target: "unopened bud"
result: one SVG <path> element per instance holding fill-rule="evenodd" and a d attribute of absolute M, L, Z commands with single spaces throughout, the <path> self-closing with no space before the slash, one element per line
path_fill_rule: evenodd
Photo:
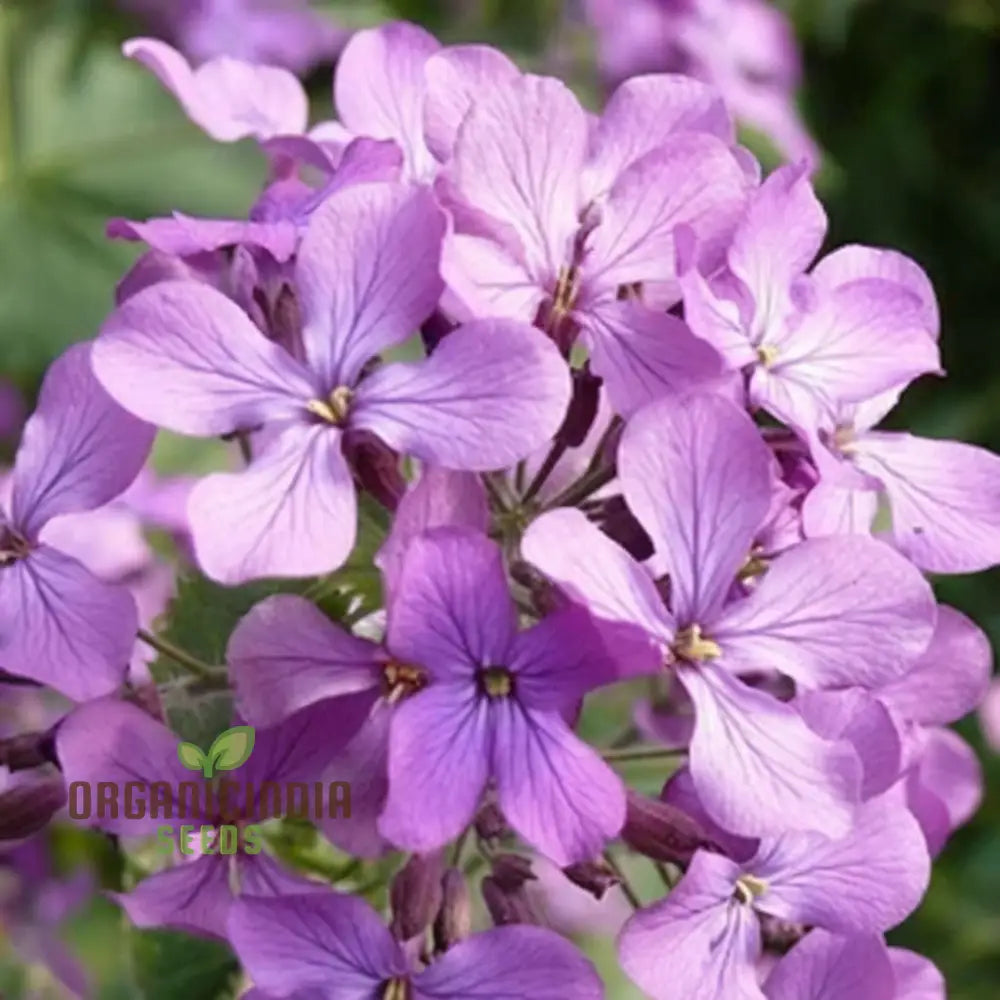
<path fill-rule="evenodd" d="M 492 874 L 484 878 L 481 885 L 483 898 L 495 925 L 500 926 L 511 924 L 539 922 L 533 906 L 525 889 L 525 883 L 536 879 L 529 859 L 514 854 L 501 854 L 492 859 Z"/>
<path fill-rule="evenodd" d="M 51 731 L 26 733 L 0 740 L 0 765 L 12 772 L 31 769 L 56 761 L 53 732 Z"/>
<path fill-rule="evenodd" d="M 538 878 L 533 872 L 530 859 L 514 854 L 500 854 L 492 859 L 492 875 L 504 888 L 519 889 L 528 881 L 533 881 Z"/>
<path fill-rule="evenodd" d="M 565 876 L 573 883 L 593 896 L 597 900 L 603 899 L 607 891 L 620 883 L 620 879 L 606 862 L 600 860 L 588 862 L 578 863 L 562 869 Z"/>
<path fill-rule="evenodd" d="M 426 351 L 429 355 L 445 337 L 455 329 L 455 325 L 437 309 L 421 326 L 420 333 Z"/>
<path fill-rule="evenodd" d="M 408 486 L 400 470 L 398 454 L 372 435 L 350 436 L 346 446 L 349 463 L 359 483 L 374 499 L 388 510 L 395 511 Z"/>
<path fill-rule="evenodd" d="M 479 811 L 475 820 L 475 828 L 478 836 L 482 841 L 493 842 L 500 840 L 507 833 L 507 825 L 506 820 L 498 805 L 494 802 L 487 802 Z"/>
<path fill-rule="evenodd" d="M 54 815 L 66 803 L 66 792 L 62 777 L 52 777 L 39 780 L 29 781 L 22 785 L 18 785 L 0 794 L 0 841 L 24 839 L 36 833 L 45 827 Z"/>
<path fill-rule="evenodd" d="M 588 367 L 572 370 L 573 389 L 570 403 L 562 425 L 556 434 L 555 440 L 566 447 L 579 447 L 585 441 L 597 414 L 600 390 L 602 380 L 593 374 Z"/>
<path fill-rule="evenodd" d="M 783 954 L 792 948 L 807 933 L 807 928 L 803 925 L 782 920 L 765 913 L 760 913 L 760 921 L 763 944 L 768 951 Z"/>
<path fill-rule="evenodd" d="M 621 834 L 622 839 L 634 850 L 656 861 L 687 864 L 695 851 L 701 848 L 710 848 L 712 844 L 702 827 L 686 813 L 675 806 L 629 790 L 627 794 L 626 822 Z"/>
<path fill-rule="evenodd" d="M 626 505 L 623 497 L 615 496 L 604 501 L 599 511 L 598 522 L 603 531 L 639 561 L 646 561 L 653 553 L 654 547 L 648 534 Z"/>
<path fill-rule="evenodd" d="M 442 904 L 443 852 L 437 851 L 424 855 L 414 854 L 393 879 L 390 890 L 390 900 L 392 911 L 392 932 L 399 941 L 408 941 L 423 933 L 435 918 Z"/>
<path fill-rule="evenodd" d="M 433 932 L 436 952 L 444 952 L 469 936 L 472 929 L 472 919 L 471 900 L 466 879 L 463 873 L 455 868 L 450 868 L 445 871 L 442 881 L 443 901 L 435 921 Z"/>

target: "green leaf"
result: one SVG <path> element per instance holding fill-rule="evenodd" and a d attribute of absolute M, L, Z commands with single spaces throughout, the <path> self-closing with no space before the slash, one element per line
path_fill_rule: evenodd
<path fill-rule="evenodd" d="M 253 750 L 255 739 L 255 732 L 253 727 L 246 725 L 233 727 L 219 735 L 209 749 L 208 756 L 215 770 L 234 770 L 246 762 Z"/>
<path fill-rule="evenodd" d="M 214 941 L 205 940 L 180 933 L 160 930 L 140 931 L 133 930 L 131 934 L 133 966 L 140 997 L 145 1000 L 216 1000 L 233 996 L 240 967 L 227 946 Z"/>
<path fill-rule="evenodd" d="M 187 742 L 181 742 L 178 746 L 178 756 L 180 761 L 185 768 L 198 771 L 202 770 L 207 758 L 201 749 L 197 745 Z"/>

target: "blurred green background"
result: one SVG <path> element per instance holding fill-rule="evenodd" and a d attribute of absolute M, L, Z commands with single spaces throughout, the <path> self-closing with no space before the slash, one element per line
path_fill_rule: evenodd
<path fill-rule="evenodd" d="M 909 391 L 891 422 L 930 436 L 952 436 L 1000 451 L 1000 10 L 992 0 L 800 0 L 784 4 L 794 17 L 805 59 L 803 114 L 826 155 L 819 183 L 831 220 L 830 243 L 859 242 L 896 247 L 919 260 L 931 275 L 941 301 L 946 380 L 926 380 Z M 140 30 L 107 0 L 0 0 L 0 372 L 32 397 L 46 364 L 66 343 L 93 335 L 111 304 L 114 285 L 137 251 L 103 239 L 104 222 L 113 214 L 142 218 L 171 211 L 221 216 L 246 212 L 263 177 L 262 159 L 250 145 L 215 145 L 190 125 L 152 79 L 117 54 L 120 41 Z M 932 890 L 922 910 L 892 937 L 932 958 L 946 974 L 953 1000 L 992 1000 L 1000 994 L 1000 765 L 982 745 L 974 719 L 960 729 L 983 753 L 989 789 L 978 819 L 957 834 L 936 866 Z M 560 0 L 360 0 L 320 5 L 342 24 L 362 25 L 397 16 L 419 21 L 448 41 L 488 41 L 505 47 L 527 68 L 553 66 L 550 44 L 562 22 Z M 939 581 L 939 597 L 967 612 L 1000 641 L 1000 571 Z M 117 923 L 110 906 L 101 921 L 89 920 L 71 931 L 112 982 L 121 957 L 115 942 Z M 587 101 L 599 93 L 584 34 L 559 35 L 570 50 L 573 82 Z M 317 117 L 329 117 L 329 68 L 311 77 Z M 186 991 L 160 994 L 202 1000 L 189 982 Z M 0 998 L 16 980 L 0 970 Z M 124 985 L 108 996 L 132 997 L 135 991 Z M 623 987 L 616 998 L 636 996 Z"/>

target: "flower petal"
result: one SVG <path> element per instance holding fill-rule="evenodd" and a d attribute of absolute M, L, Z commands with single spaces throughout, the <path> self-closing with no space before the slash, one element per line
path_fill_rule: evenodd
<path fill-rule="evenodd" d="M 671 581 L 671 603 L 677 620 L 686 625 L 713 618 L 750 552 L 754 536 L 766 516 L 771 502 L 771 455 L 752 420 L 734 404 L 720 397 L 701 395 L 655 402 L 636 415 L 626 427 L 619 453 L 619 475 L 627 503 L 651 537 L 659 559 L 663 559 Z"/>
<path fill-rule="evenodd" d="M 360 184 L 340 191 L 313 213 L 296 260 L 296 286 L 303 318 L 302 336 L 311 368 L 318 373 L 328 392 L 340 385 L 353 386 L 366 361 L 409 338 L 436 307 L 443 288 L 439 273 L 440 246 L 445 226 L 444 217 L 427 188 L 382 184 Z"/>
<path fill-rule="evenodd" d="M 35 539 L 44 524 L 56 515 L 96 509 L 119 495 L 131 484 L 145 462 L 153 442 L 154 428 L 134 418 L 114 401 L 95 378 L 91 368 L 91 343 L 73 345 L 51 365 L 44 380 L 35 412 L 25 425 L 13 472 L 11 490 L 11 520 L 30 539 Z"/>
<path fill-rule="evenodd" d="M 791 950 L 773 969 L 765 984 L 765 993 L 769 1000 L 843 1000 L 849 996 L 852 1000 L 884 1000 L 897 996 L 895 979 L 887 948 L 881 936 L 843 936 L 831 934 L 816 928 Z"/>
<path fill-rule="evenodd" d="M 626 809 L 625 790 L 620 778 L 589 745 L 580 740 L 557 712 L 525 710 L 513 697 L 492 706 L 495 731 L 492 766 L 496 779 L 499 806 L 507 820 L 522 838 L 561 867 L 598 858 L 607 843 L 619 834 L 625 822 Z"/>
<path fill-rule="evenodd" d="M 859 535 L 802 541 L 774 560 L 749 597 L 729 604 L 712 625 L 712 638 L 721 645 L 728 663 L 744 671 L 776 669 L 809 687 L 879 686 L 903 675 L 926 649 L 934 629 L 936 603 L 930 585 L 914 566 L 884 543 Z"/>
<path fill-rule="evenodd" d="M 485 471 L 512 465 L 551 439 L 561 424 L 572 393 L 569 370 L 555 346 L 533 327 L 507 320 L 477 320 L 466 324 L 444 338 L 430 357 L 420 362 L 388 364 L 361 382 L 351 414 L 352 427 L 369 430 L 397 451 L 452 468 Z"/>
<path fill-rule="evenodd" d="M 356 501 L 354 485 L 341 450 L 341 435 L 334 429 L 319 425 L 290 424 L 241 472 L 209 475 L 193 489 L 188 506 L 195 553 L 200 567 L 212 578 L 227 585 L 264 577 L 306 577 L 330 572 L 343 564 L 353 547 L 356 531 Z"/>
<path fill-rule="evenodd" d="M 759 836 L 791 829 L 819 830 L 830 835 L 842 834 L 849 826 L 858 794 L 861 769 L 856 754 L 848 744 L 823 740 L 812 732 L 792 706 L 751 688 L 709 663 L 694 669 L 683 669 L 679 675 L 695 706 L 696 720 L 690 747 L 690 767 L 698 793 L 711 817 L 726 829 L 738 834 Z"/>
<path fill-rule="evenodd" d="M 195 281 L 163 281 L 132 296 L 112 314 L 92 348 L 93 371 L 109 393 L 125 408 L 148 421 L 184 434 L 213 436 L 253 427 L 267 420 L 303 416 L 307 401 L 319 395 L 308 372 L 280 346 L 268 340 L 239 307 L 219 291 Z"/>
<path fill-rule="evenodd" d="M 254 64 L 227 57 L 213 58 L 194 71 L 183 56 L 169 45 L 152 38 L 137 38 L 124 43 L 123 54 L 145 65 L 177 99 L 190 119 L 217 141 L 230 142 L 250 136 L 263 141 L 281 133 L 299 134 L 305 131 L 308 118 L 308 101 L 302 86 L 293 74 L 281 68 Z"/>
<path fill-rule="evenodd" d="M 930 960 L 922 956 L 904 949 L 890 947 L 889 954 L 895 975 L 896 989 L 893 1000 L 946 1000 L 946 984 L 940 972 Z"/>
<path fill-rule="evenodd" d="M 137 608 L 127 586 L 101 582 L 77 561 L 44 544 L 32 550 L 28 556 L 0 569 L 0 664 L 11 673 L 41 682 L 80 702 L 111 693 L 123 682 L 134 644 L 137 625 Z"/>

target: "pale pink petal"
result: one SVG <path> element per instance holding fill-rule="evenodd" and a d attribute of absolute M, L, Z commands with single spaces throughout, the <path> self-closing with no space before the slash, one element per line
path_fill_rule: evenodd
<path fill-rule="evenodd" d="M 663 399 L 645 408 L 628 423 L 620 446 L 618 470 L 627 503 L 649 534 L 671 580 L 671 605 L 678 621 L 685 624 L 712 619 L 724 600 L 739 570 L 750 554 L 752 542 L 769 509 L 771 499 L 772 457 L 751 418 L 734 404 L 718 396 L 698 395 L 677 399 Z"/>
<path fill-rule="evenodd" d="M 679 675 L 694 703 L 696 718 L 690 749 L 690 768 L 700 796 L 709 814 L 726 829 L 739 834 L 759 836 L 791 829 L 820 831 L 833 836 L 848 829 L 859 793 L 860 767 L 855 751 L 846 743 L 823 740 L 811 731 L 794 707 L 747 686 L 708 662 L 695 669 L 683 668 Z"/>
<path fill-rule="evenodd" d="M 305 416 L 306 403 L 319 395 L 310 373 L 284 349 L 268 339 L 236 304 L 214 288 L 191 281 L 168 281 L 155 284 L 134 295 L 111 315 L 91 349 L 94 372 L 107 391 L 125 408 L 150 422 L 186 434 L 213 436 L 255 426 L 267 420 Z"/>
<path fill-rule="evenodd" d="M 136 38 L 125 43 L 123 50 L 126 57 L 136 59 L 154 73 L 166 89 L 173 93 L 190 119 L 216 141 L 229 142 L 250 136 L 263 141 L 281 133 L 297 134 L 305 131 L 308 118 L 308 101 L 302 86 L 293 74 L 281 68 L 253 64 L 223 56 L 211 60 L 194 70 L 180 53 L 164 42 L 149 38 Z"/>
<path fill-rule="evenodd" d="M 302 335 L 309 364 L 330 390 L 339 385 L 353 386 L 364 364 L 374 356 L 407 340 L 435 308 L 443 288 L 439 273 L 439 249 L 445 226 L 444 217 L 427 188 L 382 184 L 353 185 L 328 199 L 312 216 L 296 260 L 296 287 L 303 319 Z"/>
<path fill-rule="evenodd" d="M 333 428 L 292 423 L 271 440 L 246 470 L 236 473 L 221 473 L 208 476 L 194 488 L 188 504 L 195 554 L 201 568 L 216 581 L 230 584 L 263 577 L 305 577 L 327 573 L 341 566 L 353 547 L 356 531 L 356 500 L 353 481 L 341 451 L 341 435 Z"/>
<path fill-rule="evenodd" d="M 953 573 L 976 572 L 1000 563 L 1000 458 L 987 450 L 963 443 L 920 438 L 901 433 L 869 432 L 859 439 L 854 457 L 858 467 L 884 484 L 890 503 L 892 518 L 892 538 L 901 551 L 923 569 L 933 572 Z"/>
<path fill-rule="evenodd" d="M 878 509 L 879 495 L 877 490 L 856 488 L 850 485 L 823 479 L 810 490 L 802 506 L 803 527 L 807 536 L 816 537 L 856 534 L 867 536 L 870 532 Z"/>
<path fill-rule="evenodd" d="M 914 665 L 930 641 L 936 617 L 936 603 L 928 581 L 908 561 L 883 542 L 861 536 L 844 536 L 803 541 L 773 560 L 749 597 L 729 604 L 711 626 L 712 638 L 722 646 L 727 663 L 744 671 L 777 669 L 810 688 L 856 685 L 874 688 L 899 677 Z"/>
<path fill-rule="evenodd" d="M 686 267 L 681 264 L 680 285 L 683 294 L 685 320 L 695 335 L 711 344 L 722 355 L 729 369 L 737 370 L 757 363 L 758 357 L 752 340 L 748 314 L 751 306 L 746 301 L 741 309 L 741 301 L 747 297 L 737 289 L 736 282 L 730 278 L 725 284 L 720 277 L 709 282 L 695 266 Z"/>
<path fill-rule="evenodd" d="M 477 320 L 466 324 L 444 338 L 429 358 L 418 362 L 386 365 L 360 383 L 351 415 L 352 427 L 370 430 L 396 451 L 451 468 L 485 471 L 513 465 L 549 440 L 560 427 L 571 396 L 571 374 L 554 344 L 534 328 L 509 320 Z"/>
<path fill-rule="evenodd" d="M 109 238 L 144 242 L 158 252 L 185 257 L 236 246 L 262 247 L 279 262 L 285 262 L 293 256 L 298 244 L 298 228 L 290 219 L 279 219 L 272 221 L 251 221 L 195 218 L 174 211 L 170 217 L 154 218 L 141 222 L 118 218 L 109 221 L 106 232 Z"/>
<path fill-rule="evenodd" d="M 338 62 L 334 86 L 334 99 L 341 121 L 355 134 L 396 141 L 404 149 L 407 177 L 423 180 L 434 168 L 435 162 L 425 144 L 423 136 L 423 110 L 425 90 L 425 68 L 427 61 L 441 46 L 432 35 L 415 25 L 403 22 L 392 22 L 379 27 L 355 33 L 344 49 Z"/>

